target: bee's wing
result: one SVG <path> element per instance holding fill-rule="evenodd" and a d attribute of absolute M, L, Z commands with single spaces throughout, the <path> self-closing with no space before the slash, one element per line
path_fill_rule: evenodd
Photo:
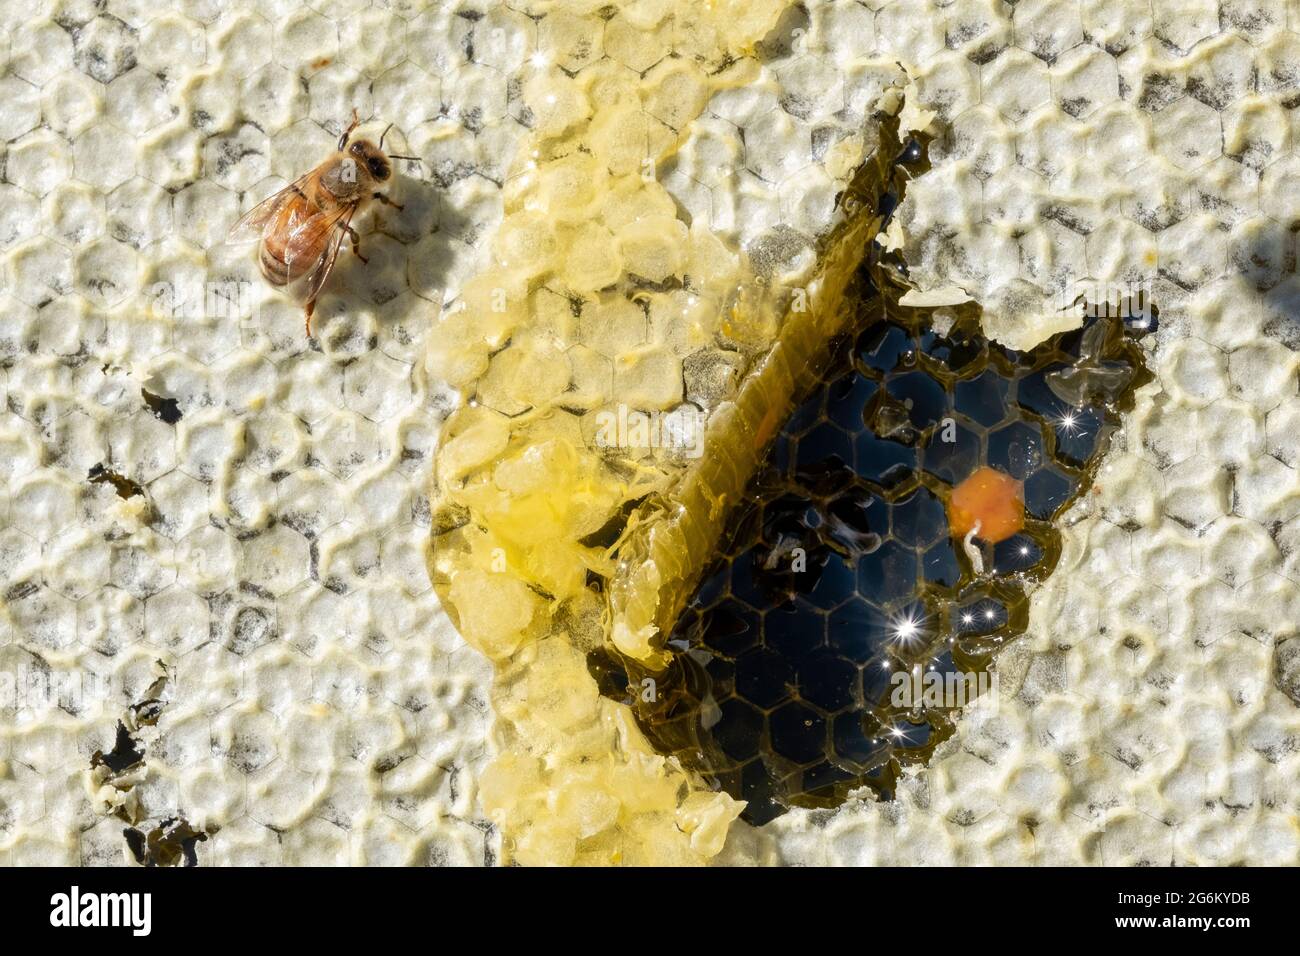
<path fill-rule="evenodd" d="M 307 173 L 256 205 L 237 221 L 230 229 L 227 241 L 234 243 L 246 242 L 261 238 L 266 225 L 283 207 L 285 203 L 301 192 L 304 186 L 313 173 Z"/>
<path fill-rule="evenodd" d="M 337 213 L 314 217 L 310 222 L 310 229 L 333 229 L 332 233 L 326 238 L 321 246 L 322 251 L 316 264 L 306 276 L 307 284 L 305 291 L 306 302 L 315 302 L 333 267 L 357 205 L 353 204 L 339 209 Z"/>

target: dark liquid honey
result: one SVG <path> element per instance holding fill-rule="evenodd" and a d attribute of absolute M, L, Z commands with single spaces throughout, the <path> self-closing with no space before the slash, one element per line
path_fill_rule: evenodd
<path fill-rule="evenodd" d="M 992 343 L 979 333 L 979 309 L 963 305 L 945 334 L 935 331 L 934 310 L 900 308 L 890 274 L 902 264 L 876 261 L 863 265 L 854 334 L 834 343 L 825 381 L 790 416 L 730 520 L 714 560 L 668 641 L 676 656 L 666 672 L 652 673 L 603 653 L 589 662 L 606 695 L 628 702 L 653 743 L 748 805 L 743 817 L 760 825 L 792 806 L 833 807 L 862 786 L 890 800 L 903 765 L 922 763 L 953 733 L 960 708 L 952 697 L 900 699 L 898 674 L 939 675 L 947 688 L 963 687 L 964 703 L 987 686 L 994 654 L 1028 626 L 1027 588 L 1051 574 L 1060 554 L 1060 534 L 1052 524 L 1089 487 L 1096 468 L 1137 387 L 1149 379 L 1137 339 L 1148 323 L 1103 315 L 1022 354 Z M 1023 531 L 993 546 L 979 542 L 983 572 L 979 574 L 947 524 L 946 502 L 953 488 L 983 464 L 1023 481 L 1026 523 Z"/>

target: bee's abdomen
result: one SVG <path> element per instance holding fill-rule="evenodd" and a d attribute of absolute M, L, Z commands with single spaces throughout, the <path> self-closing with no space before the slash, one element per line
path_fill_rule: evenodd
<path fill-rule="evenodd" d="M 284 244 L 270 242 L 264 239 L 259 248 L 259 265 L 264 278 L 273 286 L 284 286 L 300 276 L 308 262 L 297 258 L 292 264 L 286 261 Z M 293 270 L 297 266 L 297 273 Z"/>

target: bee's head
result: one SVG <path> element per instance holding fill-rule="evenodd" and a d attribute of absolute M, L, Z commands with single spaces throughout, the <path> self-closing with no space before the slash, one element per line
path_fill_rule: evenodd
<path fill-rule="evenodd" d="M 368 140 L 358 139 L 351 143 L 348 149 L 349 154 L 358 164 L 363 166 L 372 178 L 379 182 L 384 182 L 391 176 L 392 168 L 388 158 L 378 146 Z"/>

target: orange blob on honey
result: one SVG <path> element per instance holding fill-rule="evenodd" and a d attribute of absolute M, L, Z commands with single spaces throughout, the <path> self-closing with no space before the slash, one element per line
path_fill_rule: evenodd
<path fill-rule="evenodd" d="M 951 531 L 954 537 L 962 538 L 978 525 L 977 537 L 990 543 L 996 543 L 1011 537 L 1024 527 L 1024 509 L 1023 486 L 1021 482 L 989 466 L 982 466 L 954 488 L 948 504 L 948 513 Z"/>

